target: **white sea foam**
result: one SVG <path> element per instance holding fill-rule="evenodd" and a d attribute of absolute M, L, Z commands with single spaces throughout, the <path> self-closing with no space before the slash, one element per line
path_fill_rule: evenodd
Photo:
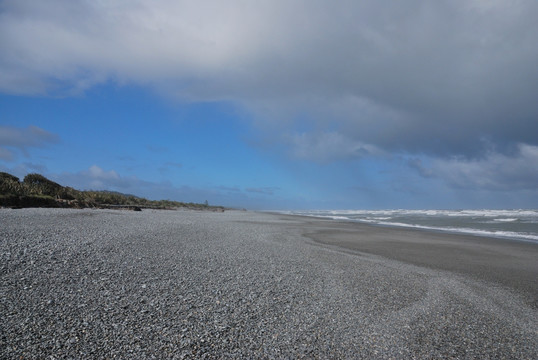
<path fill-rule="evenodd" d="M 320 210 L 298 211 L 288 211 L 284 213 L 319 217 L 337 220 L 343 220 L 390 226 L 414 228 L 462 233 L 485 236 L 507 238 L 538 242 L 538 209 L 521 209 L 499 210 L 484 209 L 476 210 L 415 210 L 400 209 L 378 210 L 360 210 Z"/>
<path fill-rule="evenodd" d="M 392 222 L 378 222 L 379 225 L 413 228 L 439 231 L 459 233 L 484 236 L 497 237 L 516 239 L 526 240 L 530 240 L 538 242 L 538 235 L 529 234 L 510 231 L 491 231 L 469 228 L 444 227 L 426 226 L 421 225 L 400 223 Z"/>

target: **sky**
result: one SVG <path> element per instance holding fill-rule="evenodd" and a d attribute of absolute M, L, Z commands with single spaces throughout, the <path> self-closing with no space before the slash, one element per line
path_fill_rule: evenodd
<path fill-rule="evenodd" d="M 166 199 L 252 209 L 537 208 L 538 200 L 538 2 L 534 0 L 393 0 L 282 1 L 80 0 L 0 0 L 0 170 L 21 177 L 36 171 L 61 184 L 84 190 L 111 190 L 156 199 Z"/>

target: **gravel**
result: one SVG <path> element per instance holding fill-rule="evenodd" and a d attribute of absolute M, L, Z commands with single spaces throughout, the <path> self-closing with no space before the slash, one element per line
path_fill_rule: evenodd
<path fill-rule="evenodd" d="M 150 359 L 215 358 L 501 358 L 538 359 L 538 311 L 513 290 L 453 273 L 416 266 L 371 255 L 352 253 L 332 247 L 316 244 L 302 235 L 318 226 L 315 221 L 269 214 L 235 211 L 220 213 L 188 211 L 145 211 L 49 209 L 0 209 L 0 358 L 78 359 L 85 358 L 146 358 Z"/>

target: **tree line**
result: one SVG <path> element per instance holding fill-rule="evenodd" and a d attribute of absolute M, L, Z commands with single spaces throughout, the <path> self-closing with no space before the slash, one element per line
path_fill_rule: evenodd
<path fill-rule="evenodd" d="M 30 207 L 60 207 L 83 208 L 127 208 L 139 210 L 143 208 L 166 209 L 186 208 L 202 210 L 224 211 L 222 206 L 209 206 L 206 201 L 205 204 L 189 203 L 167 200 L 150 200 L 137 196 L 108 191 L 83 191 L 61 185 L 40 174 L 34 173 L 26 175 L 22 181 L 17 177 L 5 172 L 0 172 L 0 206 L 13 208 Z"/>

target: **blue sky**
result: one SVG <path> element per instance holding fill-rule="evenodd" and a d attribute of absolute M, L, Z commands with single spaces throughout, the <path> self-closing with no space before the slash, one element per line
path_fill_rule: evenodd
<path fill-rule="evenodd" d="M 535 208 L 538 201 L 538 64 L 537 24 L 538 2 L 437 1 L 380 2 L 374 1 L 267 1 L 253 2 L 115 1 L 105 2 L 53 0 L 45 2 L 0 0 L 0 169 L 21 177 L 36 171 L 60 183 L 80 189 L 107 189 L 158 199 L 200 202 L 253 209 L 409 208 Z"/>

